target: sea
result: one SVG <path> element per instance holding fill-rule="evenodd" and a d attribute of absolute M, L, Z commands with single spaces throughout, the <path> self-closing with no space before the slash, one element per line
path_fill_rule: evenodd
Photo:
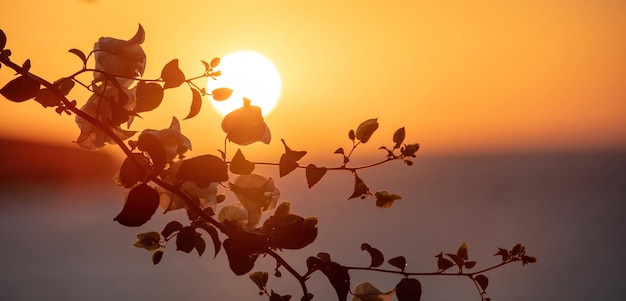
<path fill-rule="evenodd" d="M 281 201 L 290 201 L 293 213 L 318 217 L 319 236 L 314 243 L 300 250 L 282 250 L 278 252 L 300 273 L 306 272 L 306 259 L 321 252 L 328 253 L 332 260 L 347 266 L 369 267 L 371 256 L 360 248 L 364 242 L 380 250 L 387 260 L 399 256 L 407 258 L 406 272 L 436 272 L 438 253 L 454 253 L 461 244 L 467 244 L 469 258 L 477 262 L 476 267 L 466 271 L 481 270 L 499 264 L 502 258 L 493 255 L 501 248 L 510 249 L 518 243 L 524 244 L 527 255 L 538 257 L 538 262 L 526 265 L 516 262 L 483 273 L 490 280 L 486 291 L 491 300 L 513 301 L 532 300 L 626 300 L 626 288 L 623 284 L 626 264 L 626 151 L 552 152 L 417 156 L 412 167 L 397 161 L 358 172 L 371 191 L 385 190 L 403 196 L 389 208 L 378 208 L 373 199 L 348 199 L 354 187 L 354 175 L 345 171 L 330 171 L 310 190 L 307 185 L 304 170 L 299 169 L 283 178 L 271 167 L 254 171 L 273 177 L 281 191 Z M 123 207 L 125 190 L 111 181 L 119 162 L 107 156 L 55 147 L 4 141 L 0 165 L 0 300 L 151 300 L 267 300 L 247 276 L 236 276 L 230 270 L 223 249 L 216 254 L 209 237 L 204 255 L 177 251 L 173 244 L 168 247 L 161 263 L 153 265 L 149 251 L 132 246 L 138 233 L 161 230 L 171 220 L 187 221 L 185 212 L 158 213 L 146 224 L 138 228 L 125 227 L 112 220 Z M 468 277 L 448 276 L 415 276 L 422 284 L 422 300 L 481 300 L 480 294 Z M 299 285 L 284 267 L 279 267 L 280 277 L 275 276 L 276 263 L 272 258 L 260 256 L 253 270 L 269 272 L 268 288 L 299 301 L 302 293 Z M 397 274 L 374 271 L 351 271 L 351 288 L 362 282 L 371 282 L 384 292 L 391 291 L 402 277 Z M 316 272 L 307 283 L 316 300 L 337 300 L 336 293 L 323 274 Z M 398 270 L 385 262 L 380 269 Z M 237 202 L 233 195 L 229 195 L 226 202 Z"/>

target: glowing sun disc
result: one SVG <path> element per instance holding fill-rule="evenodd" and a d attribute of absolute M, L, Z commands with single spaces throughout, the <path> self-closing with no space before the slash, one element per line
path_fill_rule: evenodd
<path fill-rule="evenodd" d="M 252 105 L 260 107 L 264 116 L 270 113 L 278 103 L 282 86 L 280 76 L 277 70 L 271 61 L 265 57 L 257 53 L 249 51 L 239 51 L 222 57 L 218 69 L 223 73 L 215 80 L 209 78 L 208 87 L 209 94 L 213 89 L 224 87 L 232 89 L 233 93 L 230 98 L 224 101 L 216 101 L 210 98 L 210 101 L 213 106 L 221 115 L 225 115 L 242 106 L 243 104 L 243 97 L 250 99 Z"/>

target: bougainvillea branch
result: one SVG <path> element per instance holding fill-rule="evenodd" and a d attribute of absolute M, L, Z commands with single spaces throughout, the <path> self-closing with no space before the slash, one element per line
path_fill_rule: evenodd
<path fill-rule="evenodd" d="M 308 152 L 293 149 L 281 138 L 285 150 L 276 162 L 256 162 L 246 158 L 240 147 L 232 157 L 225 150 L 230 143 L 243 147 L 258 142 L 269 144 L 273 138 L 259 108 L 244 98 L 243 106 L 224 117 L 221 127 L 225 134 L 224 147 L 219 156 L 204 154 L 189 158 L 185 156 L 192 147 L 190 139 L 182 133 L 180 121 L 173 116 L 170 126 L 161 130 L 145 129 L 140 132 L 129 129 L 134 118 L 159 107 L 164 96 L 164 90 L 178 88 L 186 84 L 191 89 L 192 101 L 187 119 L 195 117 L 201 109 L 202 97 L 210 96 L 217 101 L 226 101 L 234 91 L 225 87 L 208 92 L 193 81 L 220 77 L 219 58 L 203 61 L 204 73 L 187 78 L 175 59 L 165 64 L 159 77 L 145 79 L 146 56 L 141 45 L 146 37 L 141 24 L 135 35 L 127 40 L 105 37 L 99 38 L 88 55 L 78 49 L 68 50 L 81 60 L 82 68 L 59 80 L 52 82 L 30 72 L 30 60 L 20 65 L 12 61 L 5 34 L 0 29 L 0 67 L 5 66 L 17 72 L 17 77 L 5 84 L 0 92 L 8 101 L 23 102 L 32 99 L 60 114 L 74 115 L 80 132 L 76 142 L 82 149 L 97 150 L 108 144 L 117 145 L 126 157 L 114 179 L 117 185 L 127 190 L 124 206 L 114 220 L 124 226 L 135 227 L 147 224 L 160 206 L 165 213 L 175 210 L 186 210 L 188 221 L 169 221 L 161 231 L 140 232 L 134 245 L 152 252 L 152 263 L 160 263 L 170 242 L 174 242 L 176 250 L 189 253 L 195 250 L 200 256 L 205 252 L 207 244 L 203 235 L 208 233 L 216 256 L 223 248 L 231 270 L 237 275 L 248 275 L 260 292 L 272 301 L 292 299 L 291 295 L 281 295 L 267 287 L 269 273 L 262 271 L 252 272 L 258 257 L 267 255 L 276 261 L 275 275 L 280 278 L 280 270 L 285 269 L 299 283 L 303 300 L 312 300 L 315 295 L 306 286 L 311 274 L 319 272 L 326 276 L 340 301 L 346 300 L 350 294 L 357 300 L 419 300 L 422 292 L 421 284 L 416 277 L 445 276 L 459 276 L 471 279 L 483 301 L 490 300 L 486 292 L 489 281 L 485 273 L 513 262 L 525 264 L 536 262 L 536 258 L 526 254 L 524 246 L 518 243 L 511 250 L 499 248 L 495 255 L 502 257 L 502 262 L 477 271 L 469 272 L 478 264 L 469 258 L 465 242 L 453 253 L 437 254 L 436 272 L 406 271 L 406 260 L 402 255 L 385 261 L 394 269 L 381 268 L 386 259 L 381 251 L 365 243 L 360 248 L 372 256 L 369 266 L 346 266 L 332 260 L 329 253 L 319 253 L 306 259 L 307 270 L 301 274 L 280 254 L 287 250 L 301 250 L 313 242 L 318 236 L 318 219 L 312 216 L 304 217 L 291 211 L 290 202 L 280 202 L 280 191 L 274 179 L 254 172 L 256 165 L 277 166 L 281 178 L 298 169 L 304 169 L 308 188 L 314 187 L 330 171 L 347 171 L 354 179 L 354 188 L 349 198 L 373 198 L 379 208 L 389 208 L 402 196 L 384 190 L 372 191 L 358 172 L 398 160 L 410 167 L 420 146 L 416 143 L 405 143 L 406 132 L 404 127 L 397 129 L 391 137 L 392 145 L 379 147 L 384 151 L 383 159 L 359 166 L 348 166 L 356 149 L 366 144 L 379 127 L 378 119 L 368 119 L 347 132 L 352 148 L 347 152 L 340 146 L 333 154 L 342 156 L 339 165 L 330 167 L 298 163 Z M 400 280 L 391 291 L 381 292 L 374 284 L 367 282 L 351 287 L 350 271 L 365 271 L 401 276 Z M 67 97 L 77 83 L 92 94 L 79 109 L 78 102 Z M 239 201 L 229 205 L 222 205 L 227 195 L 219 192 L 223 187 Z M 91 73 L 94 79 L 88 84 L 76 77 Z"/>

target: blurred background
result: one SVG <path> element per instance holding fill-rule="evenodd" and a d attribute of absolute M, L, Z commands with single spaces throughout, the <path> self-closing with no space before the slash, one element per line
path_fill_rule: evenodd
<path fill-rule="evenodd" d="M 390 257 L 405 255 L 411 270 L 434 271 L 438 252 L 453 252 L 464 241 L 479 268 L 497 263 L 497 247 L 509 248 L 521 242 L 540 262 L 527 266 L 508 266 L 489 273 L 492 300 L 619 299 L 626 296 L 620 281 L 626 263 L 623 259 L 626 191 L 626 90 L 623 83 L 626 73 L 626 5 L 620 1 L 444 1 L 438 2 L 398 1 L 393 4 L 318 1 L 314 3 L 230 1 L 226 3 L 207 1 L 61 1 L 24 1 L 5 3 L 0 13 L 0 28 L 6 33 L 14 62 L 31 59 L 33 72 L 52 81 L 80 69 L 80 62 L 66 50 L 74 47 L 88 52 L 100 36 L 130 39 L 140 22 L 146 30 L 147 77 L 157 77 L 163 65 L 176 57 L 188 75 L 204 70 L 200 61 L 242 50 L 258 51 L 274 62 L 284 80 L 281 102 L 266 119 L 275 140 L 269 145 L 253 145 L 242 149 L 250 160 L 277 161 L 282 152 L 281 137 L 295 150 L 310 151 L 300 163 L 335 167 L 341 158 L 331 153 L 339 147 L 350 148 L 347 132 L 366 119 L 378 117 L 381 126 L 369 142 L 356 151 L 354 164 L 373 162 L 384 156 L 377 147 L 390 144 L 394 130 L 405 125 L 408 143 L 419 142 L 422 146 L 412 168 L 395 162 L 359 174 L 373 190 L 385 189 L 403 196 L 391 209 L 381 210 L 370 200 L 348 200 L 354 180 L 346 173 L 330 173 L 309 191 L 302 170 L 281 179 L 271 167 L 258 171 L 273 176 L 295 212 L 320 218 L 320 235 L 314 244 L 301 251 L 284 253 L 299 270 L 305 270 L 305 257 L 326 251 L 337 261 L 351 265 L 368 265 L 369 257 L 359 246 L 366 241 Z M 160 229 L 171 219 L 185 219 L 184 213 L 158 214 L 140 229 L 125 228 L 111 220 L 122 208 L 125 191 L 111 181 L 123 158 L 114 145 L 97 152 L 82 151 L 73 142 L 79 133 L 72 116 L 61 116 L 33 101 L 16 104 L 0 98 L 0 233 L 4 239 L 0 251 L 0 300 L 107 300 L 111 299 L 196 300 L 215 298 L 261 300 L 249 279 L 231 274 L 223 251 L 213 261 L 210 246 L 203 258 L 168 250 L 162 263 L 153 267 L 148 252 L 132 247 L 137 233 Z M 219 115 L 206 103 L 198 116 L 180 125 L 195 147 L 189 156 L 211 153 L 224 146 Z M 189 111 L 188 89 L 168 90 L 162 107 L 135 121 L 131 129 L 167 128 L 173 115 L 182 119 Z M 424 288 L 423 300 L 478 300 L 473 284 L 463 279 L 420 278 Z M 352 282 L 374 281 L 382 291 L 390 290 L 399 279 L 378 274 L 355 274 Z M 311 282 L 317 300 L 333 300 L 335 293 L 319 274 Z M 297 285 L 283 272 L 283 279 L 270 278 L 270 286 L 281 293 L 298 295 Z M 15 74 L 7 68 L 1 68 L 0 83 L 7 83 Z M 81 104 L 89 95 L 77 88 L 70 96 Z M 263 258 L 256 266 L 271 272 L 275 265 Z"/>

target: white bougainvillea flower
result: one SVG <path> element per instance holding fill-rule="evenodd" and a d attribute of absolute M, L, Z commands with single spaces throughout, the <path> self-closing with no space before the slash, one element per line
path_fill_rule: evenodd
<path fill-rule="evenodd" d="M 391 292 L 385 293 L 381 292 L 376 286 L 369 282 L 365 282 L 357 285 L 354 290 L 354 296 L 352 301 L 391 301 L 395 293 L 395 290 L 389 291 Z"/>
<path fill-rule="evenodd" d="M 98 120 L 104 125 L 109 127 L 120 139 L 125 140 L 133 136 L 137 132 L 122 130 L 118 125 L 126 122 L 129 126 L 132 121 L 133 116 L 127 113 L 135 106 L 135 89 L 123 89 L 120 95 L 119 89 L 108 86 L 100 85 L 102 86 L 94 86 L 94 93 L 81 108 L 82 111 Z M 77 115 L 75 120 L 81 132 L 76 142 L 78 144 L 85 149 L 96 150 L 102 147 L 107 143 L 115 144 L 115 142 L 110 136 L 90 122 Z M 126 95 L 122 101 L 121 95 Z M 115 105 L 120 102 L 120 105 Z"/>
<path fill-rule="evenodd" d="M 256 106 L 252 106 L 250 100 L 244 97 L 244 105 L 240 108 L 230 113 L 224 117 L 221 125 L 223 130 L 227 135 L 228 140 L 239 145 L 247 145 L 259 141 L 269 145 L 271 139 L 271 133 L 263 118 L 261 108 Z"/>
<path fill-rule="evenodd" d="M 237 226 L 241 228 L 245 228 L 248 223 L 248 211 L 244 208 L 242 204 L 238 203 L 236 204 L 228 205 L 221 209 L 218 215 L 218 221 L 221 222 L 228 221 Z"/>
<path fill-rule="evenodd" d="M 186 181 L 180 184 L 180 190 L 194 200 L 200 208 L 204 209 L 210 207 L 215 213 L 218 202 L 217 197 L 217 189 L 218 183 L 211 183 L 207 188 L 199 188 L 193 181 Z M 160 207 L 166 212 L 178 209 L 188 209 L 187 205 L 181 198 L 170 191 L 158 186 L 157 189 L 160 195 Z M 176 175 L 183 161 L 179 160 L 174 163 L 167 174 L 163 179 L 166 182 L 170 184 L 174 184 L 178 182 Z"/>
<path fill-rule="evenodd" d="M 262 213 L 275 208 L 280 195 L 280 191 L 275 185 L 274 181 L 271 177 L 267 178 L 257 174 L 240 175 L 233 183 L 230 183 L 230 188 L 235 194 L 239 201 L 247 211 L 248 217 L 246 228 L 250 229 L 255 227 L 259 223 Z"/>
<path fill-rule="evenodd" d="M 146 64 L 146 56 L 141 46 L 145 38 L 145 32 L 140 23 L 137 33 L 130 39 L 126 41 L 108 37 L 101 37 L 94 45 L 94 51 L 96 63 L 96 69 L 107 73 L 111 75 L 115 75 L 122 76 L 117 78 L 118 82 L 124 87 L 128 88 L 134 80 L 132 78 L 143 75 Z M 95 81 L 99 81 L 103 79 L 105 75 L 100 72 L 94 72 Z"/>
<path fill-rule="evenodd" d="M 149 134 L 155 136 L 163 145 L 166 151 L 166 162 L 170 162 L 177 156 L 182 156 L 187 150 L 191 150 L 192 147 L 189 139 L 181 133 L 180 124 L 177 118 L 173 117 L 172 121 L 169 128 L 160 130 L 146 129 L 140 134 Z"/>

